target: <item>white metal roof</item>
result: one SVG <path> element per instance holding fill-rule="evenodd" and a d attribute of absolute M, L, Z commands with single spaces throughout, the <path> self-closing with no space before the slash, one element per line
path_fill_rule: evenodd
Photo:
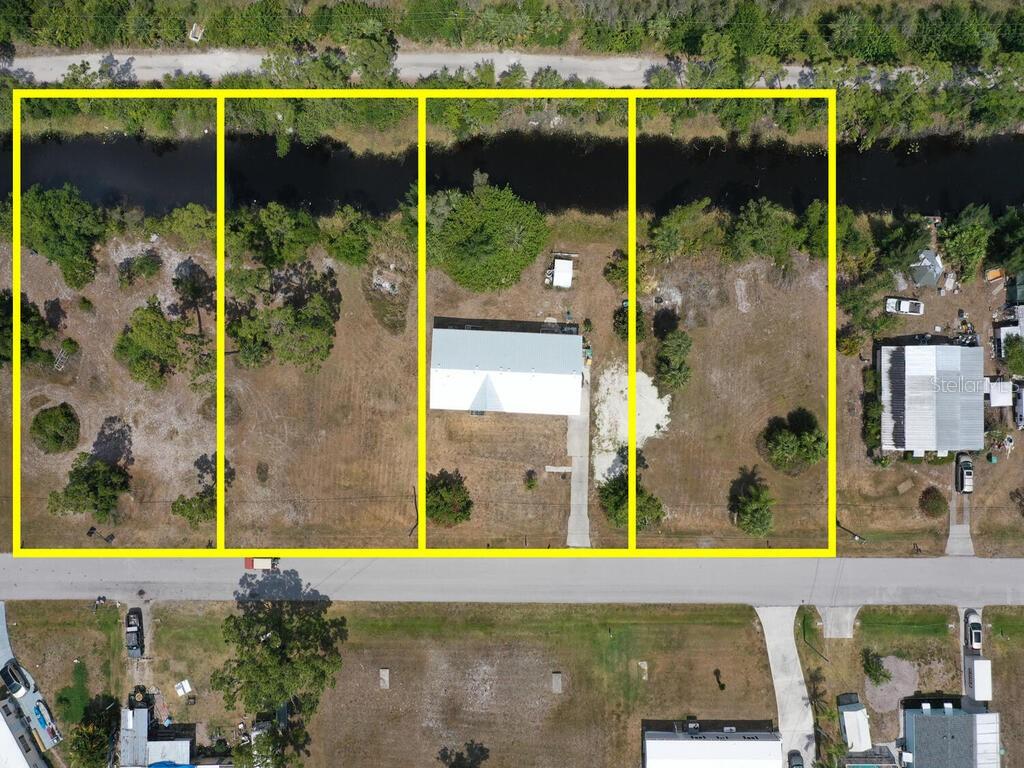
<path fill-rule="evenodd" d="M 998 713 L 983 713 L 974 715 L 975 745 L 975 758 L 976 768 L 1000 768 L 1000 721 Z"/>
<path fill-rule="evenodd" d="M 995 381 L 987 380 L 987 388 L 990 398 L 990 405 L 993 407 L 1005 407 L 1012 406 L 1013 402 L 1013 383 L 1010 381 Z"/>
<path fill-rule="evenodd" d="M 783 760 L 783 747 L 780 739 L 745 739 L 739 738 L 717 739 L 712 736 L 700 739 L 660 737 L 656 734 L 647 733 L 645 737 L 645 768 L 780 768 Z"/>
<path fill-rule="evenodd" d="M 863 704 L 841 709 L 841 723 L 844 738 L 848 747 L 851 752 L 865 752 L 871 750 L 872 744 L 867 712 Z"/>
<path fill-rule="evenodd" d="M 431 409 L 578 416 L 581 407 L 583 362 L 582 337 L 577 334 L 543 333 L 435 328 L 432 333 L 429 403 Z"/>
<path fill-rule="evenodd" d="M 4 722 L 0 722 L 0 768 L 31 768 L 19 743 L 14 735 Z"/>
<path fill-rule="evenodd" d="M 149 710 L 145 708 L 121 708 L 121 724 L 119 736 L 119 763 L 122 768 L 144 768 L 149 764 L 147 758 L 147 749 L 149 718 Z"/>
<path fill-rule="evenodd" d="M 937 451 L 981 450 L 984 443 L 983 409 L 984 401 L 983 351 L 981 347 L 970 347 L 955 345 L 920 345 L 916 346 L 888 346 L 881 349 L 880 364 L 882 404 L 882 448 L 888 450 Z"/>
<path fill-rule="evenodd" d="M 155 764 L 164 763 L 181 766 L 187 766 L 191 764 L 191 757 L 190 742 L 186 740 L 176 740 L 172 741 L 149 741 L 147 750 L 148 760 L 147 765 L 151 766 Z"/>
<path fill-rule="evenodd" d="M 571 287 L 573 275 L 573 263 L 571 259 L 559 258 L 554 259 L 554 266 L 553 283 L 554 287 L 567 288 Z"/>

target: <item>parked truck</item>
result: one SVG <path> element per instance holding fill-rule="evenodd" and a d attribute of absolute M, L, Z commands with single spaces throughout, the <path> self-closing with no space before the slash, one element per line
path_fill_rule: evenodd
<path fill-rule="evenodd" d="M 991 661 L 980 657 L 968 657 L 966 661 L 965 677 L 967 694 L 974 700 L 980 702 L 987 702 L 992 700 L 992 684 Z"/>

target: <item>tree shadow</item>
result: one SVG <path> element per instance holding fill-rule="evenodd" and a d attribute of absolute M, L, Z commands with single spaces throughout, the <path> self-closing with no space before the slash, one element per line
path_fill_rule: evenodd
<path fill-rule="evenodd" d="M 307 604 L 302 610 L 309 610 L 318 613 L 324 613 L 331 605 L 331 599 L 318 591 L 309 583 L 304 582 L 295 569 L 262 571 L 258 573 L 247 573 L 239 580 L 239 586 L 234 595 L 238 607 L 244 611 L 254 603 L 286 601 L 297 605 L 293 610 L 298 610 L 298 604 Z"/>
<path fill-rule="evenodd" d="M 728 509 L 733 515 L 737 514 L 742 500 L 752 488 L 766 485 L 758 467 L 755 465 L 750 467 L 740 467 L 738 476 L 730 485 L 728 499 Z"/>
<path fill-rule="evenodd" d="M 50 328 L 56 331 L 61 329 L 64 326 L 67 315 L 59 299 L 49 299 L 44 302 L 44 315 L 46 323 Z"/>
<path fill-rule="evenodd" d="M 182 262 L 176 267 L 172 283 L 179 298 L 178 302 L 172 303 L 168 308 L 170 313 L 181 316 L 191 312 L 196 313 L 198 323 L 201 329 L 201 310 L 214 311 L 215 305 L 216 279 L 206 272 L 204 268 L 190 257 Z"/>
<path fill-rule="evenodd" d="M 654 314 L 653 319 L 653 331 L 654 335 L 657 339 L 662 340 L 671 332 L 678 330 L 680 321 L 680 318 L 675 308 L 667 307 L 659 308 Z"/>
<path fill-rule="evenodd" d="M 819 429 L 819 423 L 817 417 L 806 408 L 800 407 L 788 412 L 786 419 L 789 430 L 799 436 Z"/>
<path fill-rule="evenodd" d="M 216 459 L 216 452 L 204 454 L 197 458 L 193 465 L 197 472 L 197 478 L 200 485 L 204 490 L 209 491 L 215 489 L 217 472 Z M 229 460 L 225 459 L 225 486 L 230 487 L 236 477 L 236 472 Z"/>
<path fill-rule="evenodd" d="M 470 740 L 464 744 L 461 750 L 445 746 L 440 749 L 436 760 L 447 768 L 478 768 L 489 759 L 489 749 L 482 744 Z"/>
<path fill-rule="evenodd" d="M 101 693 L 93 697 L 86 705 L 81 721 L 82 725 L 94 726 L 101 731 L 111 731 L 117 725 L 119 718 L 120 703 L 114 697 L 107 693 Z"/>
<path fill-rule="evenodd" d="M 132 451 L 132 429 L 120 416 L 108 416 L 104 420 L 92 447 L 92 455 L 108 464 L 115 465 L 126 468 L 135 463 Z"/>

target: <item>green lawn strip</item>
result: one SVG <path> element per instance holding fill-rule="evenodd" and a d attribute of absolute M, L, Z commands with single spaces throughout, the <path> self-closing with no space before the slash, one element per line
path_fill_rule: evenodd
<path fill-rule="evenodd" d="M 899 607 L 864 607 L 858 615 L 861 637 L 866 642 L 896 641 L 911 638 L 945 638 L 950 634 L 949 624 L 953 621 L 950 609 L 942 607 L 915 607 L 911 608 Z"/>

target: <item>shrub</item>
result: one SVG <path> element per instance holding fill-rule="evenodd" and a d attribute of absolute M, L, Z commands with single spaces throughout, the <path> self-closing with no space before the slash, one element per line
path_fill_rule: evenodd
<path fill-rule="evenodd" d="M 179 342 L 182 330 L 179 322 L 168 319 L 164 314 L 155 296 L 150 298 L 145 307 L 139 307 L 133 311 L 128 324 L 117 340 L 114 347 L 114 357 L 128 368 L 131 378 L 144 384 L 150 389 L 156 390 L 162 388 L 167 377 L 173 373 L 183 361 L 183 356 L 179 348 Z"/>
<path fill-rule="evenodd" d="M 659 388 L 670 391 L 679 390 L 690 378 L 691 370 L 687 363 L 687 357 L 692 345 L 692 340 L 686 332 L 679 330 L 674 330 L 667 333 L 660 343 L 655 362 L 655 381 Z"/>
<path fill-rule="evenodd" d="M 1024 337 L 1016 336 L 1011 336 L 1006 342 L 1004 346 L 1004 352 L 1008 371 L 1013 375 L 1020 376 L 1024 376 Z"/>
<path fill-rule="evenodd" d="M 620 249 L 616 249 L 613 253 L 611 258 L 606 264 L 603 270 L 604 277 L 623 294 L 628 293 L 628 255 Z"/>
<path fill-rule="evenodd" d="M 80 435 L 80 422 L 76 413 L 70 404 L 64 402 L 57 406 L 42 409 L 33 417 L 30 427 L 30 436 L 39 449 L 48 454 L 59 453 L 69 451 L 77 445 Z"/>
<path fill-rule="evenodd" d="M 891 674 L 885 667 L 881 656 L 871 648 L 864 648 L 861 653 L 862 667 L 864 673 L 871 682 L 876 685 L 880 685 L 891 680 Z"/>
<path fill-rule="evenodd" d="M 481 292 L 497 290 L 515 284 L 527 266 L 534 262 L 548 240 L 549 228 L 544 218 L 535 205 L 522 200 L 509 188 L 479 184 L 472 193 L 447 195 L 444 199 L 450 203 L 450 210 L 435 216 L 434 221 L 428 220 L 428 255 L 432 262 L 441 268 L 457 283 L 471 290 Z M 439 207 L 432 206 L 436 214 Z"/>
<path fill-rule="evenodd" d="M 623 529 L 628 526 L 628 473 L 624 470 L 598 485 L 598 498 L 608 519 L 616 528 Z M 637 480 L 637 531 L 644 530 L 661 522 L 664 516 L 664 509 L 661 501 Z"/>
<path fill-rule="evenodd" d="M 779 471 L 794 475 L 818 463 L 827 456 L 827 438 L 819 426 L 815 417 L 807 409 L 799 408 L 790 413 L 787 419 L 776 418 L 771 420 L 759 439 L 763 447 L 762 452 L 771 465 Z"/>
<path fill-rule="evenodd" d="M 938 518 L 948 514 L 949 508 L 947 498 L 937 486 L 928 486 L 921 494 L 919 500 L 919 508 L 921 512 L 930 517 Z"/>
<path fill-rule="evenodd" d="M 449 472 L 443 469 L 435 474 L 428 474 L 426 485 L 426 515 L 428 519 L 446 527 L 450 527 L 470 519 L 473 503 L 465 484 L 464 479 L 458 470 Z"/>
<path fill-rule="evenodd" d="M 751 483 L 739 496 L 736 503 L 736 514 L 737 526 L 748 535 L 758 538 L 766 538 L 772 533 L 774 526 L 774 517 L 773 508 L 775 501 L 769 494 L 767 486 L 762 483 Z"/>
<path fill-rule="evenodd" d="M 118 282 L 122 288 L 132 286 L 137 279 L 148 279 L 155 276 L 159 271 L 162 265 L 162 261 L 158 253 L 152 249 L 148 249 L 140 255 L 126 259 L 118 266 Z"/>
<path fill-rule="evenodd" d="M 52 491 L 48 498 L 48 510 L 51 514 L 62 515 L 81 513 L 91 514 L 95 522 L 106 523 L 114 519 L 119 495 L 129 489 L 130 477 L 126 470 L 117 465 L 107 463 L 96 457 L 84 452 L 77 455 L 68 476 L 68 481 L 63 491 Z"/>
<path fill-rule="evenodd" d="M 615 311 L 613 315 L 613 329 L 616 335 L 623 341 L 628 341 L 628 307 L 624 301 Z M 638 305 L 636 309 L 636 339 L 637 343 L 646 338 L 646 325 L 644 312 L 642 307 Z"/>
<path fill-rule="evenodd" d="M 721 248 L 724 241 L 724 231 L 722 227 L 720 214 L 711 208 L 710 198 L 705 198 L 688 204 L 677 206 L 654 223 L 651 228 L 651 245 L 658 260 L 666 263 L 676 257 L 692 257 L 707 251 Z"/>
<path fill-rule="evenodd" d="M 171 513 L 184 518 L 191 528 L 197 528 L 200 524 L 212 521 L 216 518 L 216 498 L 214 489 L 206 489 L 191 497 L 181 495 L 171 504 Z"/>
<path fill-rule="evenodd" d="M 22 197 L 22 243 L 58 266 L 67 285 L 78 290 L 95 278 L 96 262 L 91 250 L 105 230 L 101 212 L 83 199 L 77 189 L 68 183 L 59 189 L 44 190 L 38 185 L 32 186 Z"/>
<path fill-rule="evenodd" d="M 734 221 L 729 236 L 732 257 L 739 261 L 759 256 L 770 259 L 777 267 L 785 268 L 790 265 L 792 251 L 801 248 L 804 242 L 804 235 L 794 214 L 780 206 L 762 198 L 746 203 Z"/>
<path fill-rule="evenodd" d="M 537 471 L 530 469 L 524 473 L 523 483 L 524 481 L 524 487 L 528 490 L 533 490 L 537 488 L 538 484 Z"/>

